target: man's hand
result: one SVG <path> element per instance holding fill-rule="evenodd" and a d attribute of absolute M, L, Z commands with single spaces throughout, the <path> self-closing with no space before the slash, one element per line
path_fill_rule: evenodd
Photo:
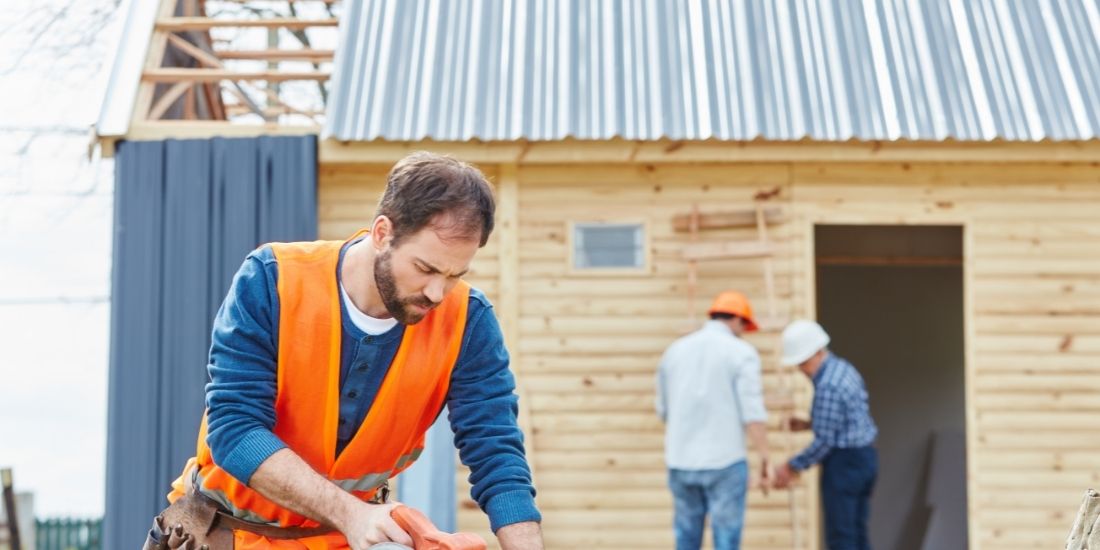
<path fill-rule="evenodd" d="M 540 526 L 538 522 L 528 521 L 504 526 L 497 530 L 496 534 L 502 550 L 544 550 Z"/>
<path fill-rule="evenodd" d="M 775 469 L 775 476 L 774 487 L 778 489 L 785 489 L 789 487 L 792 481 L 796 480 L 799 474 L 790 467 L 789 463 L 785 462 Z"/>
<path fill-rule="evenodd" d="M 760 457 L 761 469 L 758 480 L 752 484 L 758 485 L 766 496 L 770 487 L 770 480 L 774 477 L 769 458 L 769 452 L 767 438 L 767 428 L 765 422 L 762 421 L 758 422 L 751 422 L 745 425 L 745 429 L 749 439 L 751 440 Z"/>
<path fill-rule="evenodd" d="M 812 424 L 810 421 L 794 417 L 788 418 L 788 426 L 791 431 L 797 432 L 810 430 L 812 428 Z"/>
<path fill-rule="evenodd" d="M 411 537 L 399 527 L 389 514 L 398 503 L 377 505 L 364 502 L 323 477 L 291 450 L 284 448 L 274 453 L 263 462 L 253 475 L 249 486 L 275 503 L 335 528 L 344 534 L 353 550 L 364 550 L 376 543 L 390 541 L 411 546 Z"/>
<path fill-rule="evenodd" d="M 391 502 L 384 504 L 375 504 L 363 503 L 362 509 L 358 510 L 354 517 L 349 518 L 342 530 L 352 550 L 367 550 L 371 545 L 387 542 L 393 542 L 412 547 L 412 537 L 400 527 L 391 516 L 391 511 L 401 503 Z"/>
<path fill-rule="evenodd" d="M 759 487 L 763 494 L 767 497 L 775 476 L 774 471 L 767 456 L 763 456 L 761 459 L 760 470 L 758 480 L 753 484 Z"/>

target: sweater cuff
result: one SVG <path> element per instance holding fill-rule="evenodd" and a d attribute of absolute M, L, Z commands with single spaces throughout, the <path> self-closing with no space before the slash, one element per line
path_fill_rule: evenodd
<path fill-rule="evenodd" d="M 811 467 L 813 464 L 808 458 L 803 455 L 799 455 L 789 460 L 788 465 L 790 468 L 796 472 L 801 472 Z"/>
<path fill-rule="evenodd" d="M 245 435 L 225 458 L 224 463 L 217 464 L 235 478 L 248 486 L 251 477 L 261 464 L 274 453 L 286 447 L 285 443 L 270 431 L 262 429 L 257 429 Z"/>
<path fill-rule="evenodd" d="M 485 509 L 490 521 L 491 528 L 494 533 L 501 528 L 512 524 L 530 521 L 540 522 L 542 518 L 535 504 L 533 495 L 530 490 L 512 490 L 495 495 L 488 502 Z"/>

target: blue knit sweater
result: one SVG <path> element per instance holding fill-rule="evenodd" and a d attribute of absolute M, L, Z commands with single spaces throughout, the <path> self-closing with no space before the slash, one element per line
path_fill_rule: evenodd
<path fill-rule="evenodd" d="M 216 463 L 237 479 L 247 483 L 262 461 L 287 445 L 272 432 L 275 422 L 279 305 L 276 283 L 278 274 L 277 262 L 269 245 L 250 253 L 240 268 L 214 322 L 206 399 L 208 411 L 208 443 Z M 471 470 L 472 496 L 489 516 L 493 530 L 512 523 L 541 520 L 533 499 L 535 494 L 523 446 L 523 435 L 517 424 L 517 396 L 499 324 L 484 293 L 471 289 L 466 328 L 446 402 L 460 458 Z M 342 302 L 341 386 L 337 453 L 347 445 L 368 413 L 402 339 L 405 325 L 399 324 L 381 335 L 367 335 L 352 323 Z M 341 266 L 347 245 L 340 254 Z"/>

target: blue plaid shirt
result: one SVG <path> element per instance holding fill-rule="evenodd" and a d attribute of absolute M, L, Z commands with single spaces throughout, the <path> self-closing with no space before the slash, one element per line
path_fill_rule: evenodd
<path fill-rule="evenodd" d="M 846 360 L 829 353 L 813 379 L 815 390 L 811 413 L 814 440 L 804 451 L 789 461 L 789 465 L 796 471 L 801 471 L 821 462 L 833 448 L 857 448 L 872 445 L 877 435 L 877 428 L 869 413 L 868 396 L 863 379 L 855 368 Z"/>

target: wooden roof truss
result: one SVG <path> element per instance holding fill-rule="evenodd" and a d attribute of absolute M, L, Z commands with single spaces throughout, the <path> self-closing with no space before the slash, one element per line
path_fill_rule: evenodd
<path fill-rule="evenodd" d="M 302 124 L 319 126 L 323 115 L 334 50 L 314 47 L 317 33 L 331 33 L 324 42 L 334 44 L 338 17 L 339 0 L 162 0 L 141 77 L 133 119 L 138 124 L 165 121 L 196 120 L 274 124 Z"/>

